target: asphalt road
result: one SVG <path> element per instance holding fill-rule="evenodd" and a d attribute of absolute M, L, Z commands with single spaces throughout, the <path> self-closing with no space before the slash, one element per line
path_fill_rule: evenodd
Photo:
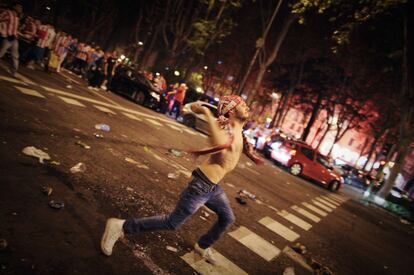
<path fill-rule="evenodd" d="M 287 267 L 292 267 L 296 274 L 312 274 L 313 270 L 309 265 L 326 267 L 336 274 L 412 274 L 411 261 L 414 255 L 413 225 L 401 223 L 399 219 L 375 207 L 363 205 L 342 191 L 333 194 L 322 187 L 291 175 L 269 163 L 258 168 L 244 156 L 235 170 L 225 178 L 221 184 L 230 200 L 236 216 L 236 224 L 213 246 L 220 260 L 219 266 L 213 267 L 192 254 L 193 243 L 215 222 L 216 216 L 207 209 L 200 209 L 179 231 L 150 233 L 127 237 L 117 244 L 112 257 L 103 256 L 98 247 L 106 218 L 113 216 L 125 218 L 164 214 L 172 210 L 180 192 L 188 183 L 191 172 L 200 161 L 186 154 L 180 157 L 169 154 L 169 149 L 185 150 L 191 148 L 200 148 L 207 145 L 207 137 L 174 121 L 166 116 L 140 106 L 112 93 L 88 90 L 82 80 L 68 72 L 47 74 L 39 70 L 22 69 L 17 79 L 7 75 L 5 62 L 0 61 L 0 160 L 1 164 L 0 205 L 0 239 L 7 240 L 7 245 L 0 246 L 0 274 L 195 274 L 282 274 Z M 26 156 L 21 151 L 27 146 L 34 146 L 50 154 L 51 160 L 41 164 L 34 158 Z M 256 201 L 247 199 L 247 205 L 240 205 L 235 199 L 236 193 L 243 188 L 256 195 Z M 70 168 L 82 161 L 87 170 L 74 174 L 70 172 Z M 290 250 L 297 242 L 306 247 L 306 253 L 301 255 Z M 65 206 L 59 210 L 53 209 L 47 204 L 52 200 L 64 202 Z M 94 129 L 97 123 L 105 123 L 111 126 L 110 133 Z M 42 192 L 42 187 L 52 187 L 52 192 L 49 197 Z M 79 141 L 89 146 L 89 150 L 79 145 Z M 102 139 L 94 137 L 94 133 L 103 134 Z"/>

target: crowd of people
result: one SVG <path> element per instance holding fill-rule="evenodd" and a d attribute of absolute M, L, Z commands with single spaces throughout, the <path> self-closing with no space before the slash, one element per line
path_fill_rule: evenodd
<path fill-rule="evenodd" d="M 8 8 L 0 8 L 0 59 L 10 50 L 12 66 L 9 72 L 16 77 L 19 66 L 25 66 L 31 69 L 35 69 L 35 65 L 48 72 L 52 71 L 61 72 L 63 67 L 75 73 L 88 81 L 88 85 L 90 89 L 100 89 L 107 90 L 115 73 L 117 66 L 125 60 L 119 59 L 117 51 L 106 52 L 98 45 L 81 41 L 64 31 L 48 23 L 42 22 L 38 19 L 24 14 L 23 7 L 20 3 L 16 2 Z M 164 77 L 158 73 L 154 76 L 151 72 L 144 71 L 142 74 L 147 78 L 158 92 L 166 96 L 167 106 L 164 111 L 171 116 L 174 113 L 177 118 L 180 114 L 186 93 L 187 87 L 184 83 L 168 86 Z"/>
<path fill-rule="evenodd" d="M 35 63 L 46 71 L 55 70 L 60 73 L 62 67 L 66 67 L 88 80 L 91 86 L 105 88 L 110 82 L 114 74 L 118 59 L 117 52 L 104 52 L 97 44 L 83 42 L 50 24 L 42 22 L 40 20 L 24 14 L 22 4 L 15 3 L 9 8 L 0 9 L 0 59 L 4 56 L 9 49 L 12 60 L 12 66 L 10 73 L 15 77 L 20 64 L 34 70 Z"/>

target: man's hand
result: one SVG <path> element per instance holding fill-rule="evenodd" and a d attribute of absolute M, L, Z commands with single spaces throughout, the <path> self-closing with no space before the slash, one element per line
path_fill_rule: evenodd
<path fill-rule="evenodd" d="M 209 109 L 203 106 L 199 103 L 195 103 L 191 105 L 191 109 L 194 113 L 201 114 L 206 114 L 209 110 Z"/>

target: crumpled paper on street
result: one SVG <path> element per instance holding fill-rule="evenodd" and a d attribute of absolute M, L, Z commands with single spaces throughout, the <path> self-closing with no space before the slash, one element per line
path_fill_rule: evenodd
<path fill-rule="evenodd" d="M 44 160 L 49 160 L 51 159 L 49 155 L 50 154 L 48 154 L 40 149 L 37 148 L 33 146 L 26 146 L 22 151 L 23 154 L 34 157 L 39 159 L 39 162 L 43 164 L 44 162 Z"/>

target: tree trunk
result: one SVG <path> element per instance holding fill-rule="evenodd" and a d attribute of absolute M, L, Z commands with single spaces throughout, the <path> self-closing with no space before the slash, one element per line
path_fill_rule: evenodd
<path fill-rule="evenodd" d="M 370 147 L 370 149 L 368 155 L 367 160 L 364 164 L 362 168 L 362 170 L 366 170 L 366 168 L 371 159 L 373 155 L 376 150 L 376 146 L 379 139 L 382 135 L 381 136 L 375 137 L 374 138 L 374 139 Z"/>
<path fill-rule="evenodd" d="M 327 123 L 327 127 L 323 135 L 319 141 L 318 145 L 317 145 L 316 149 L 319 150 L 320 147 L 326 136 L 330 129 L 330 125 L 328 124 Z"/>
<path fill-rule="evenodd" d="M 284 0 L 279 0 L 279 1 L 275 8 L 269 21 L 266 26 L 266 27 L 262 35 L 259 39 L 263 39 L 263 45 L 256 44 L 256 50 L 243 77 L 238 88 L 237 93 L 239 95 L 241 95 L 245 87 L 245 84 L 252 69 L 260 52 L 262 49 L 266 41 L 267 35 L 271 27 L 276 16 L 283 1 Z"/>
<path fill-rule="evenodd" d="M 387 181 L 386 182 L 381 188 L 377 195 L 384 198 L 388 195 L 395 183 L 395 181 L 398 175 L 402 169 L 404 164 L 405 158 L 407 155 L 409 151 L 409 147 L 412 141 L 411 137 L 406 137 L 398 143 L 397 156 L 393 167 Z"/>
<path fill-rule="evenodd" d="M 313 107 L 312 111 L 311 116 L 303 132 L 301 139 L 302 141 L 306 142 L 307 139 L 311 129 L 316 120 L 319 113 L 321 101 L 322 101 L 322 96 L 323 98 L 322 92 L 319 92 L 317 96 L 317 99 Z"/>
<path fill-rule="evenodd" d="M 410 32 L 410 37 L 408 32 L 413 30 L 408 28 L 408 21 L 410 20 L 412 26 L 413 17 L 407 14 L 411 14 L 414 9 L 414 5 L 411 1 L 408 5 L 408 9 L 405 10 L 403 32 L 404 37 L 403 51 L 402 72 L 401 95 L 400 94 L 402 109 L 402 113 L 400 121 L 400 140 L 396 148 L 397 154 L 395 162 L 388 179 L 378 193 L 379 196 L 384 198 L 388 195 L 395 183 L 397 177 L 403 167 L 405 159 L 409 151 L 409 147 L 414 138 L 414 131 L 413 127 L 414 121 L 414 108 L 411 103 L 414 96 L 413 83 L 413 77 L 412 73 L 413 65 L 411 62 L 413 61 L 412 45 L 413 41 L 413 37 Z"/>
<path fill-rule="evenodd" d="M 249 93 L 247 102 L 249 103 L 254 97 L 258 89 L 262 82 L 267 68 L 274 62 L 278 55 L 280 48 L 283 43 L 286 36 L 293 22 L 296 20 L 297 16 L 294 14 L 290 14 L 288 18 L 286 19 L 280 32 L 277 38 L 276 43 L 273 48 L 269 56 L 265 61 L 260 67 L 256 80 L 252 89 Z"/>

